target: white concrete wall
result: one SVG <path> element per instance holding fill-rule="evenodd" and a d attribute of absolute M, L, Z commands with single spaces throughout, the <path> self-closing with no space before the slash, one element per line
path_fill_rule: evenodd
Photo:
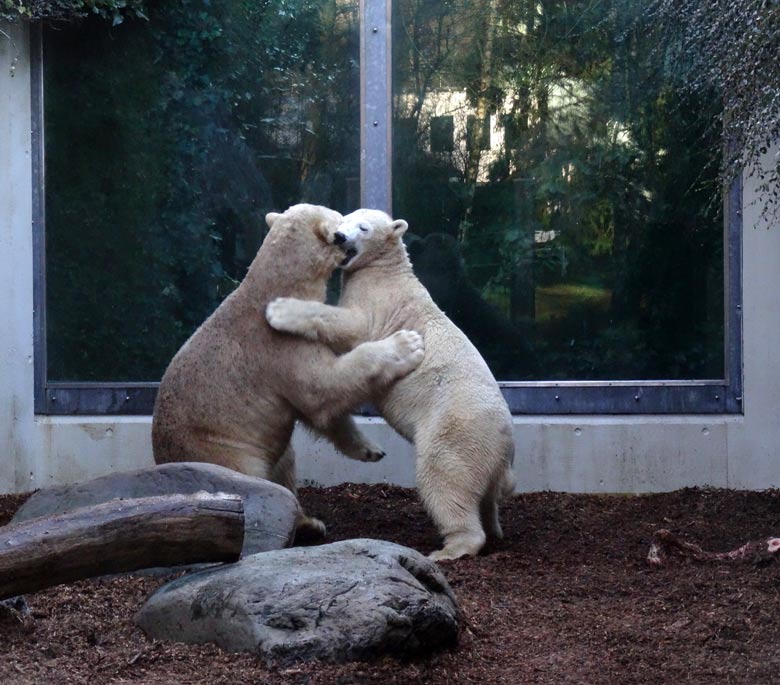
<path fill-rule="evenodd" d="M 516 467 L 519 490 L 557 490 L 579 492 L 654 492 L 696 485 L 758 489 L 780 486 L 780 466 L 776 446 L 780 441 L 780 423 L 775 416 L 780 403 L 780 289 L 780 226 L 769 229 L 759 221 L 760 207 L 753 203 L 755 184 L 749 177 L 745 182 L 744 223 L 744 416 L 670 417 L 519 417 L 515 419 Z M 52 484 L 80 480 L 115 470 L 152 465 L 149 417 L 108 418 L 100 417 L 34 417 L 33 408 L 32 266 L 29 83 L 27 36 L 20 27 L 1 27 L 15 40 L 13 45 L 0 34 L 0 492 L 24 491 Z M 346 481 L 395 483 L 411 487 L 415 481 L 413 449 L 378 419 L 360 419 L 368 433 L 388 450 L 388 458 L 376 464 L 362 464 L 339 457 L 327 445 L 302 432 L 295 435 L 300 480 L 328 485 Z M 12 76 L 11 64 L 18 54 L 19 60 Z"/>
<path fill-rule="evenodd" d="M 27 33 L 21 26 L 5 25 L 0 22 L 0 96 L 0 492 L 18 489 L 27 489 L 25 469 L 36 470 L 36 455 L 42 456 L 36 448 L 31 390 L 33 386 L 33 346 L 32 239 L 31 231 L 32 213 L 29 47 Z"/>
<path fill-rule="evenodd" d="M 736 488 L 756 488 L 777 487 L 780 482 L 780 226 L 762 219 L 762 208 L 756 199 L 757 178 L 746 177 L 743 205 L 744 225 L 743 244 L 743 314 L 744 421 L 728 432 L 726 445 L 728 457 L 728 484 Z M 780 146 L 766 156 L 767 167 L 780 151 Z"/>

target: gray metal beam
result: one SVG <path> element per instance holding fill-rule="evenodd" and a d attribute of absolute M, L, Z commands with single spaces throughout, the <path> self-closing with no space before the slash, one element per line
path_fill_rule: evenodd
<path fill-rule="evenodd" d="M 391 0 L 361 0 L 360 6 L 361 120 L 361 206 L 383 210 L 392 215 L 391 152 L 392 119 L 391 112 L 391 23 L 390 18 Z"/>

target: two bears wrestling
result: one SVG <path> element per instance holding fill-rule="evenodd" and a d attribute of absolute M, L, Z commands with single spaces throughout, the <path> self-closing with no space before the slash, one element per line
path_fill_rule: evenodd
<path fill-rule="evenodd" d="M 155 462 L 207 461 L 279 483 L 296 493 L 295 459 L 290 440 L 297 420 L 327 439 L 348 458 L 377 462 L 385 453 L 361 434 L 349 412 L 359 405 L 370 401 L 393 428 L 416 446 L 416 481 L 420 498 L 443 538 L 444 546 L 430 555 L 435 561 L 477 554 L 489 536 L 502 537 L 497 503 L 514 490 L 511 415 L 489 367 L 465 335 L 440 310 L 414 274 L 402 239 L 408 224 L 377 210 L 362 209 L 345 216 L 321 206 L 303 204 L 265 216 L 270 230 L 240 285 L 192 335 L 172 360 L 161 381 L 153 418 L 153 446 Z M 339 306 L 324 305 L 328 279 L 336 267 L 343 272 Z M 301 512 L 297 525 L 324 535 L 324 523 Z"/>

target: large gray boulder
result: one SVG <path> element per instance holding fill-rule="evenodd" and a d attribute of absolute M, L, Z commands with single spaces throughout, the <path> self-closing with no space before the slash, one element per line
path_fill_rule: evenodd
<path fill-rule="evenodd" d="M 339 662 L 365 659 L 383 654 L 410 655 L 457 642 L 459 609 L 455 598 L 443 574 L 434 563 L 412 549 L 379 540 L 357 539 L 315 547 L 289 549 L 253 555 L 233 564 L 184 576 L 161 587 L 138 612 L 136 622 L 150 638 L 191 643 L 215 642 L 225 650 L 253 652 L 269 660 L 288 661 L 316 659 Z"/>
<path fill-rule="evenodd" d="M 201 491 L 240 494 L 244 505 L 245 531 L 242 555 L 283 548 L 289 545 L 294 535 L 298 506 L 296 498 L 286 488 L 262 479 L 250 477 L 220 466 L 194 462 L 183 462 L 160 465 L 142 470 L 112 473 L 89 481 L 43 489 L 33 494 L 17 512 L 12 522 L 18 522 L 37 517 L 63 513 L 81 507 L 99 504 L 116 498 L 127 499 L 170 494 L 190 494 Z"/>

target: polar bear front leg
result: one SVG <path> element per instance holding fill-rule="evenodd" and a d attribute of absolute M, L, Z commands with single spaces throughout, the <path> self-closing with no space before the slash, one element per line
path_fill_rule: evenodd
<path fill-rule="evenodd" d="M 306 367 L 305 372 L 290 378 L 288 400 L 316 430 L 323 432 L 339 417 L 347 414 L 361 403 L 373 401 L 386 390 L 391 383 L 407 375 L 419 366 L 424 356 L 424 341 L 416 331 L 402 330 L 382 340 L 360 344 L 353 350 L 339 356 L 334 355 L 329 364 L 318 367 Z"/>
<path fill-rule="evenodd" d="M 300 300 L 296 298 L 279 297 L 268 304 L 266 310 L 266 318 L 270 326 L 276 330 L 301 336 L 312 341 L 320 342 L 339 352 L 350 350 L 369 339 L 369 318 L 363 311 L 328 305 L 316 301 Z"/>
<path fill-rule="evenodd" d="M 379 341 L 364 343 L 353 350 L 356 359 L 360 358 L 360 361 L 378 390 L 383 389 L 397 380 L 406 376 L 417 368 L 423 360 L 425 352 L 424 341 L 421 335 L 417 331 L 403 329 Z"/>
<path fill-rule="evenodd" d="M 361 432 L 350 415 L 346 415 L 335 418 L 325 429 L 318 431 L 326 438 L 342 453 L 350 459 L 367 462 L 376 462 L 384 458 L 385 454 L 384 450 L 366 438 Z"/>
<path fill-rule="evenodd" d="M 318 334 L 316 324 L 318 309 L 323 304 L 313 301 L 301 300 L 294 298 L 278 297 L 266 306 L 266 318 L 270 326 L 279 331 L 298 335 L 312 341 L 318 341 Z"/>

